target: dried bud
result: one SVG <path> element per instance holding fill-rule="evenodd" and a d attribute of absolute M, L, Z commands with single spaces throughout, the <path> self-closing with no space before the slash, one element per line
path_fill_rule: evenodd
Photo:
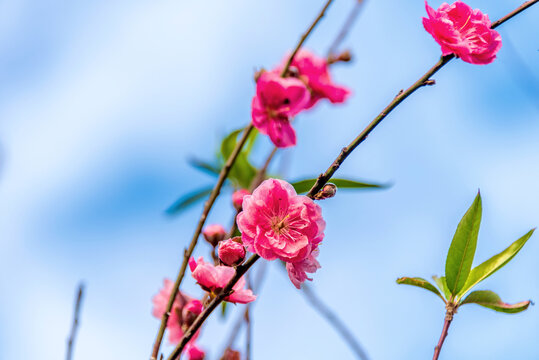
<path fill-rule="evenodd" d="M 337 186 L 331 183 L 327 183 L 314 197 L 315 200 L 322 200 L 334 197 L 337 191 Z"/>
<path fill-rule="evenodd" d="M 222 263 L 228 266 L 236 266 L 242 263 L 245 258 L 246 251 L 241 241 L 241 237 L 236 237 L 231 239 L 225 240 L 219 243 L 218 255 Z"/>
<path fill-rule="evenodd" d="M 220 241 L 224 239 L 226 235 L 226 231 L 225 230 L 221 225 L 217 224 L 213 224 L 206 227 L 204 229 L 202 233 L 206 241 L 212 245 L 214 247 L 216 247 L 219 242 Z"/>
<path fill-rule="evenodd" d="M 352 56 L 349 50 L 346 50 L 337 55 L 329 55 L 327 61 L 328 65 L 335 64 L 333 63 L 340 62 L 347 62 L 351 61 L 352 57 Z"/>
<path fill-rule="evenodd" d="M 241 360 L 241 356 L 240 352 L 230 349 L 232 348 L 227 348 L 224 353 L 220 360 Z"/>
<path fill-rule="evenodd" d="M 200 301 L 195 299 L 196 300 L 192 300 L 185 305 L 182 310 L 182 326 L 186 329 L 190 327 L 198 316 L 203 310 L 203 306 Z"/>
<path fill-rule="evenodd" d="M 247 195 L 250 195 L 250 192 L 248 190 L 244 189 L 242 189 L 235 191 L 232 195 L 232 201 L 234 206 L 238 211 L 241 210 L 243 201 L 243 197 Z"/>

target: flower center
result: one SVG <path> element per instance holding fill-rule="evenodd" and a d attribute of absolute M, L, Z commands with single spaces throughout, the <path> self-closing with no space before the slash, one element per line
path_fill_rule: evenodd
<path fill-rule="evenodd" d="M 288 230 L 288 225 L 289 225 L 287 220 L 289 216 L 288 213 L 284 218 L 280 219 L 279 217 L 274 217 L 271 222 L 271 227 L 274 232 L 278 234 L 282 234 Z"/>

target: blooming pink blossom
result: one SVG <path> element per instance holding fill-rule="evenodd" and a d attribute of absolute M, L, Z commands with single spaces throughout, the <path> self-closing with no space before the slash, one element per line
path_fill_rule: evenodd
<path fill-rule="evenodd" d="M 242 263 L 245 257 L 246 252 L 239 236 L 237 238 L 225 240 L 220 242 L 218 251 L 219 259 L 226 265 L 230 266 L 234 266 L 238 265 Z M 238 238 L 239 242 L 236 240 Z"/>
<path fill-rule="evenodd" d="M 188 360 L 204 360 L 205 356 L 205 352 L 194 344 L 187 344 L 184 350 L 188 357 Z"/>
<path fill-rule="evenodd" d="M 243 202 L 243 210 L 237 217 L 238 226 L 242 234 L 242 239 L 248 250 L 256 253 L 268 260 L 280 259 L 286 262 L 297 263 L 307 258 L 323 239 L 324 235 L 325 222 L 322 217 L 321 208 L 306 196 L 298 195 L 290 184 L 282 180 L 274 179 L 267 179 L 252 194 L 244 197 Z"/>
<path fill-rule="evenodd" d="M 318 56 L 308 50 L 300 49 L 295 56 L 291 64 L 291 68 L 297 69 L 299 78 L 307 84 L 311 94 L 310 101 L 305 108 L 310 108 L 316 104 L 321 99 L 327 99 L 332 103 L 343 103 L 349 96 L 351 92 L 347 87 L 334 84 L 330 76 L 328 64 L 326 59 Z M 287 57 L 279 67 L 274 72 L 281 72 L 288 57 Z"/>
<path fill-rule="evenodd" d="M 263 72 L 257 81 L 256 95 L 252 99 L 252 124 L 262 133 L 269 136 L 272 142 L 278 147 L 288 147 L 296 145 L 296 135 L 294 130 L 290 123 L 291 118 L 305 108 L 309 101 L 310 97 L 309 92 L 304 84 L 299 79 L 293 78 L 283 78 L 272 72 Z"/>
<path fill-rule="evenodd" d="M 213 225 L 209 225 L 204 228 L 202 233 L 206 241 L 209 242 L 213 247 L 217 246 L 218 242 L 222 240 L 226 237 L 226 230 L 221 225 L 217 224 L 211 224 Z"/>
<path fill-rule="evenodd" d="M 233 277 L 235 273 L 235 269 L 227 266 L 217 266 L 204 262 L 203 258 L 201 257 L 196 261 L 190 257 L 189 264 L 193 277 L 202 288 L 212 293 L 217 293 L 222 290 Z M 256 297 L 250 289 L 244 289 L 246 282 L 242 276 L 240 279 L 233 287 L 234 292 L 229 296 L 224 299 L 225 301 L 244 304 L 254 301 Z"/>
<path fill-rule="evenodd" d="M 204 309 L 203 305 L 200 300 L 195 299 L 190 301 L 183 307 L 182 312 L 182 320 L 185 326 L 188 327 L 192 325 L 192 324 L 198 316 Z"/>
<path fill-rule="evenodd" d="M 423 18 L 423 24 L 426 31 L 431 34 L 440 45 L 444 56 L 452 53 L 466 62 L 474 64 L 488 64 L 494 61 L 496 54 L 500 49 L 502 45 L 501 37 L 499 33 L 491 28 L 491 24 L 488 15 L 484 14 L 478 9 L 474 10 L 466 4 L 460 1 L 457 1 L 451 5 L 443 3 L 436 11 L 425 2 L 428 18 Z"/>
<path fill-rule="evenodd" d="M 241 210 L 242 206 L 243 198 L 245 195 L 250 195 L 250 193 L 248 190 L 244 189 L 242 189 L 235 191 L 232 195 L 232 200 L 233 204 L 236 209 Z"/>
<path fill-rule="evenodd" d="M 306 273 L 313 273 L 321 267 L 319 263 L 316 259 L 320 250 L 315 249 L 308 257 L 301 261 L 293 263 L 286 263 L 286 268 L 290 279 L 295 287 L 299 289 L 301 284 L 305 281 L 308 280 L 312 281 L 312 278 L 309 278 Z"/>
<path fill-rule="evenodd" d="M 190 297 L 180 292 L 176 296 L 167 324 L 167 328 L 169 333 L 169 342 L 174 344 L 179 342 L 183 336 L 183 332 L 182 327 L 183 323 L 180 316 L 183 308 L 186 303 L 193 301 L 194 300 Z M 153 297 L 152 302 L 154 306 L 152 312 L 153 316 L 160 319 L 166 311 L 167 305 L 174 286 L 173 282 L 168 279 L 164 279 L 164 287 Z"/>

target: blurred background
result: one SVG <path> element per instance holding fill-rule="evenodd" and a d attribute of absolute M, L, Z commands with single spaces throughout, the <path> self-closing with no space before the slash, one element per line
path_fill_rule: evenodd
<path fill-rule="evenodd" d="M 2 0 L 0 6 L 0 359 L 60 359 L 64 357 L 77 282 L 84 279 L 86 290 L 74 356 L 75 360 L 103 359 L 147 359 L 160 322 L 151 316 L 151 298 L 160 289 L 164 277 L 174 278 L 201 211 L 201 203 L 177 218 L 166 217 L 164 210 L 183 194 L 216 180 L 189 167 L 187 158 L 213 159 L 221 137 L 250 121 L 250 103 L 254 90 L 254 69 L 274 66 L 293 47 L 324 3 L 312 0 L 230 1 L 114 0 L 110 1 Z M 395 110 L 338 171 L 339 176 L 394 184 L 387 190 L 344 193 L 321 204 L 328 226 L 312 288 L 345 321 L 372 359 L 430 359 L 443 325 L 443 302 L 421 289 L 395 285 L 396 277 L 443 275 L 445 256 L 457 224 L 481 187 L 484 211 L 475 264 L 498 252 L 539 223 L 539 26 L 539 6 L 535 6 L 499 28 L 504 43 L 495 63 L 481 67 L 454 60 L 435 76 L 436 86 L 421 89 Z M 424 1 L 366 1 L 359 19 L 340 49 L 351 49 L 353 63 L 334 65 L 334 80 L 353 89 L 353 96 L 342 107 L 324 103 L 297 118 L 298 147 L 281 152 L 270 169 L 292 180 L 314 176 L 325 170 L 339 152 L 402 88 L 406 88 L 437 61 L 441 49 L 421 25 Z M 276 263 L 272 263 L 253 311 L 253 354 L 255 359 L 353 359 L 353 353 L 318 313 L 314 312 Z M 518 315 L 504 315 L 473 305 L 460 308 L 442 351 L 442 359 L 539 359 L 539 312 L 536 306 Z M 539 239 L 536 233 L 514 261 L 479 287 L 498 292 L 504 301 L 539 300 Z M 324 55 L 355 3 L 338 0 L 306 43 L 306 47 Z M 236 306 L 227 323 L 215 315 L 204 329 L 200 341 L 211 359 L 217 358 L 240 306 Z M 468 0 L 496 20 L 521 4 L 522 0 Z M 219 200 L 208 222 L 229 224 L 232 209 L 228 192 Z M 252 156 L 253 163 L 261 164 L 271 145 L 263 137 Z M 189 275 L 184 283 L 187 293 L 201 295 Z M 206 256 L 208 248 L 202 243 L 195 253 Z"/>

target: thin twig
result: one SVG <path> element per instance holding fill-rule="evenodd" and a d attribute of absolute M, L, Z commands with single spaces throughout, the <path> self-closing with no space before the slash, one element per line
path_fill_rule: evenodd
<path fill-rule="evenodd" d="M 400 92 L 378 116 L 370 123 L 367 126 L 347 147 L 343 148 L 338 156 L 325 173 L 320 174 L 307 196 L 312 197 L 326 184 L 344 161 L 358 145 L 362 143 L 368 136 L 392 110 L 396 107 L 409 96 L 421 87 L 435 84 L 429 78 L 455 57 L 452 53 L 452 55 L 442 56 L 438 62 L 422 76 L 422 77 L 406 90 Z M 532 0 L 526 2 L 510 13 L 493 23 L 491 27 L 494 29 L 521 12 L 538 2 L 539 0 Z"/>
<path fill-rule="evenodd" d="M 357 0 L 355 3 L 353 8 L 343 26 L 335 39 L 329 48 L 327 55 L 328 59 L 335 55 L 339 46 L 346 37 L 353 26 L 359 15 L 364 3 L 364 0 Z"/>
<path fill-rule="evenodd" d="M 181 267 L 171 292 L 167 307 L 162 317 L 160 327 L 155 341 L 150 359 L 153 360 L 157 359 L 160 347 L 173 304 L 186 271 L 188 261 L 192 254 L 196 246 L 199 237 L 208 215 L 231 169 L 247 140 L 249 135 L 254 126 L 250 123 L 243 131 L 243 135 L 236 145 L 220 172 L 218 180 L 211 193 L 209 198 L 205 204 L 203 211 L 188 248 L 184 251 L 184 255 Z"/>
<path fill-rule="evenodd" d="M 446 337 L 447 337 L 449 328 L 451 323 L 453 319 L 454 312 L 454 308 L 450 307 L 448 309 L 445 317 L 443 329 L 437 345 L 436 345 L 433 357 L 433 360 L 438 360 L 442 347 Z"/>
<path fill-rule="evenodd" d="M 368 360 L 369 358 L 358 341 L 340 318 L 325 304 L 322 301 L 307 284 L 303 284 L 301 292 L 314 309 L 325 318 L 327 322 L 331 324 L 336 331 L 342 336 L 359 359 L 364 360 Z"/>
<path fill-rule="evenodd" d="M 237 266 L 235 274 L 222 291 L 212 299 L 205 309 L 199 315 L 183 336 L 179 343 L 167 359 L 168 360 L 176 359 L 181 353 L 186 345 L 200 328 L 206 319 L 225 298 L 233 292 L 233 287 L 237 282 L 247 271 L 260 257 L 258 254 L 253 254 L 243 265 Z"/>
<path fill-rule="evenodd" d="M 246 331 L 245 354 L 245 358 L 246 360 L 250 360 L 251 358 L 252 340 L 252 323 L 251 316 L 250 312 L 251 304 L 246 304 L 246 309 L 244 314 L 244 318 L 246 326 Z M 249 273 L 246 274 L 247 282 L 247 286 L 252 289 L 252 285 L 250 280 Z"/>
<path fill-rule="evenodd" d="M 84 290 L 84 284 L 80 283 L 78 287 L 75 303 L 73 320 L 71 329 L 70 334 L 68 338 L 67 345 L 66 360 L 71 360 L 72 358 L 73 351 L 75 338 L 79 323 L 80 312 L 81 308 Z"/>

